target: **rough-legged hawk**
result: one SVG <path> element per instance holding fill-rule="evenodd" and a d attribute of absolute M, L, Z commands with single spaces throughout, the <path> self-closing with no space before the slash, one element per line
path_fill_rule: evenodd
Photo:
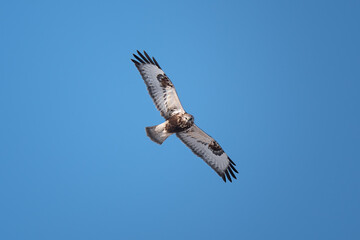
<path fill-rule="evenodd" d="M 157 108 L 166 121 L 156 126 L 146 127 L 146 132 L 150 139 L 159 144 L 161 144 L 171 135 L 175 132 L 177 137 L 197 155 L 201 158 L 220 175 L 226 183 L 226 178 L 231 182 L 231 176 L 236 179 L 234 172 L 238 173 L 234 166 L 236 165 L 227 155 L 216 141 L 194 124 L 194 117 L 185 112 L 180 102 L 173 84 L 167 76 L 162 70 L 155 58 L 150 58 L 148 54 L 144 51 L 144 56 L 141 52 L 137 51 L 139 56 L 133 54 L 136 60 L 132 59 L 140 73 Z"/>

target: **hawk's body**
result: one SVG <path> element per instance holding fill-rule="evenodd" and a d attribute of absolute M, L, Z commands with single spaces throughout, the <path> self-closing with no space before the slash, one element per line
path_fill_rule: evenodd
<path fill-rule="evenodd" d="M 134 54 L 135 59 L 131 59 L 135 64 L 146 84 L 150 95 L 159 111 L 166 121 L 156 126 L 146 128 L 147 135 L 156 143 L 161 144 L 171 135 L 175 133 L 179 139 L 189 147 L 196 155 L 200 157 L 210 166 L 226 181 L 225 175 L 232 182 L 230 175 L 236 179 L 234 172 L 238 173 L 235 167 L 235 163 L 230 159 L 217 142 L 194 124 L 194 117 L 185 112 L 180 102 L 173 84 L 162 70 L 157 62 L 154 58 L 151 59 L 145 51 L 145 56 L 138 51 L 139 57 Z"/>

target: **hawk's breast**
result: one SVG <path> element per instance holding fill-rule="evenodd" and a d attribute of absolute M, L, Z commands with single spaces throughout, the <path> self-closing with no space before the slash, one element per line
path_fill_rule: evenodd
<path fill-rule="evenodd" d="M 194 123 L 192 115 L 185 113 L 183 114 L 181 113 L 177 114 L 172 116 L 167 120 L 166 131 L 170 133 L 174 133 L 181 132 L 190 128 Z"/>

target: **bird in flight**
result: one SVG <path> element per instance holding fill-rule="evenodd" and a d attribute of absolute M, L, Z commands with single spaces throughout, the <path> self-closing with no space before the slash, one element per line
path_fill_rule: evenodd
<path fill-rule="evenodd" d="M 236 164 L 232 161 L 217 142 L 211 137 L 199 128 L 194 122 L 194 117 L 185 111 L 181 104 L 173 84 L 168 77 L 163 71 L 154 57 L 152 59 L 144 50 L 144 56 L 141 52 L 137 51 L 138 56 L 133 54 L 135 59 L 131 59 L 140 73 L 147 87 L 148 91 L 161 115 L 165 118 L 165 122 L 155 126 L 150 127 L 146 127 L 147 136 L 156 143 L 161 144 L 171 135 L 175 133 L 178 138 L 188 147 L 192 150 L 192 152 L 201 158 L 226 182 L 226 178 L 232 183 L 231 177 L 236 178 L 234 172 L 239 173 L 235 168 Z"/>

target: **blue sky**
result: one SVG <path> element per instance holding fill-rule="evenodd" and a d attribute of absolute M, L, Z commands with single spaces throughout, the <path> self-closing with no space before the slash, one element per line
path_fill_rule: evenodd
<path fill-rule="evenodd" d="M 360 1 L 128 1 L 1 1 L 0 6 L 0 190 L 0 239 L 360 239 L 360 180 L 359 176 L 360 142 L 359 112 L 360 68 Z M 156 58 L 176 87 L 184 108 L 195 117 L 196 123 L 218 141 L 237 165 L 239 179 L 230 184 L 225 182 L 173 135 L 161 147 L 148 139 L 143 128 L 163 122 L 147 93 L 145 85 L 130 59 L 136 49 L 145 50 Z"/>

